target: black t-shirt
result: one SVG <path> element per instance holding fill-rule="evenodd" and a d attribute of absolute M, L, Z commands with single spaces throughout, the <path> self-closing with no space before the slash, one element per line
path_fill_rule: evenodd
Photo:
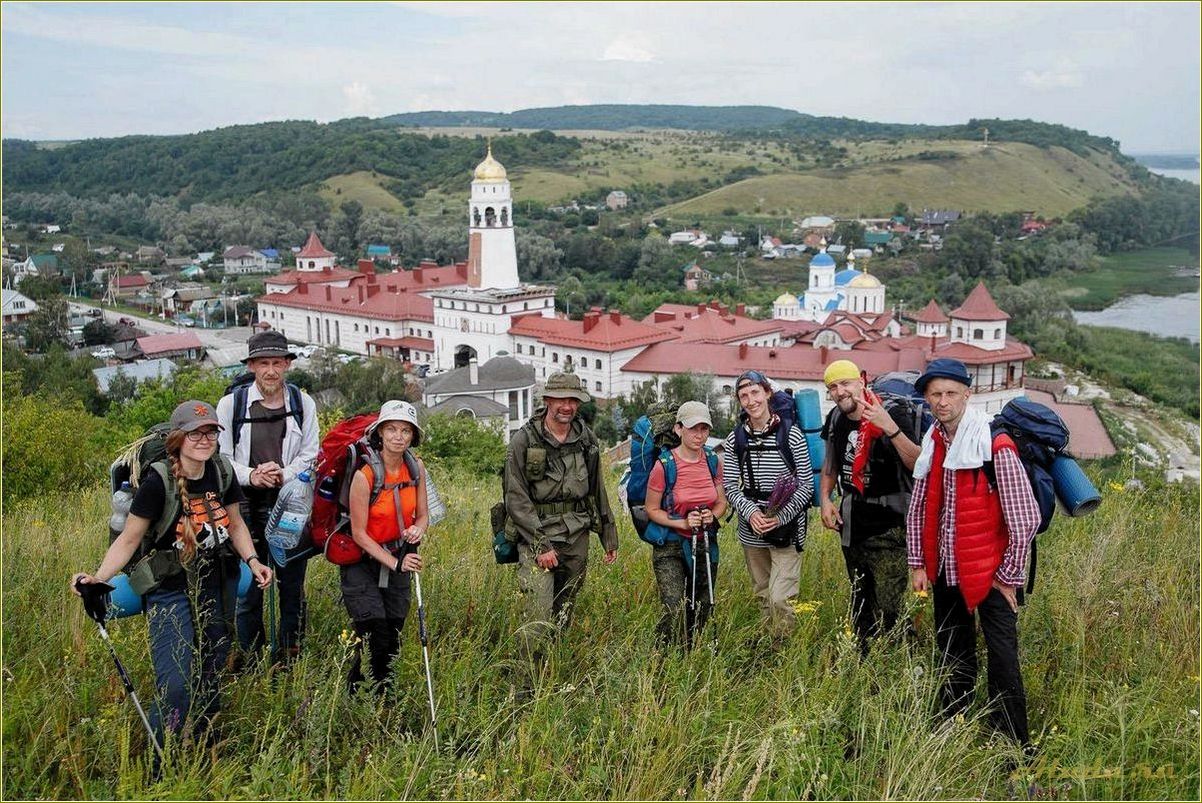
<path fill-rule="evenodd" d="M 220 583 L 222 572 L 217 570 L 239 572 L 238 558 L 228 543 L 230 522 L 228 509 L 241 503 L 243 495 L 237 481 L 232 481 L 224 496 L 219 497 L 220 480 L 216 464 L 211 460 L 206 462 L 204 474 L 199 479 L 187 481 L 189 501 L 186 512 L 181 514 L 174 529 L 160 537 L 153 545 L 154 549 L 174 549 L 183 532 L 183 515 L 191 515 L 197 542 L 196 568 L 203 584 L 216 585 Z M 149 520 L 152 528 L 161 516 L 167 495 L 158 472 L 148 471 L 141 481 L 131 504 L 130 513 Z M 163 581 L 162 590 L 186 590 L 186 577 L 182 573 Z"/>
<path fill-rule="evenodd" d="M 835 414 L 828 430 L 828 465 L 832 474 L 838 477 L 841 495 L 851 496 L 851 514 L 853 533 L 858 536 L 875 534 L 905 524 L 903 515 L 882 505 L 867 503 L 863 499 L 885 496 L 899 491 L 897 472 L 900 459 L 891 442 L 882 433 L 874 442 L 862 475 L 865 491 L 862 496 L 851 482 L 852 465 L 858 443 L 860 422 L 849 419 L 845 414 Z M 896 425 L 902 427 L 903 423 L 897 420 L 896 411 L 889 411 Z"/>

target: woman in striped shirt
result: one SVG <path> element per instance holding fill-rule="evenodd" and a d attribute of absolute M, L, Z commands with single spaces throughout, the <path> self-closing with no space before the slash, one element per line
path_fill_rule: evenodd
<path fill-rule="evenodd" d="M 726 439 L 724 454 L 736 460 L 724 473 L 723 480 L 728 501 L 738 515 L 738 533 L 754 592 L 760 603 L 764 618 L 774 637 L 782 638 L 791 633 L 795 622 L 791 601 L 798 594 L 801 554 L 805 546 L 808 508 L 812 493 L 812 467 L 804 436 L 796 426 L 791 426 L 785 438 L 778 442 L 778 429 L 784 424 L 771 408 L 772 385 L 759 371 L 747 371 L 736 381 L 736 394 L 743 411 L 735 430 Z M 791 470 L 798 483 L 793 495 L 769 518 L 765 504 L 779 476 Z M 744 429 L 746 449 L 735 449 L 739 427 Z M 788 454 L 783 451 L 782 444 L 787 444 Z"/>

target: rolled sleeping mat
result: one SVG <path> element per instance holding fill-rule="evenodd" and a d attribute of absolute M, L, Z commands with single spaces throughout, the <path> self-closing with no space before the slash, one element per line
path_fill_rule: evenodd
<path fill-rule="evenodd" d="M 1074 459 L 1066 455 L 1061 454 L 1054 459 L 1049 470 L 1056 497 L 1067 513 L 1074 517 L 1083 516 L 1093 512 L 1101 504 L 1101 495 L 1089 478 Z"/>
<path fill-rule="evenodd" d="M 143 613 L 143 598 L 134 592 L 130 585 L 128 576 L 124 573 L 119 573 L 108 581 L 113 588 L 109 596 L 109 616 L 114 619 L 132 616 Z M 249 569 L 245 563 L 241 563 L 237 594 L 238 598 L 245 598 L 253 578 Z"/>
<path fill-rule="evenodd" d="M 797 413 L 798 424 L 805 436 L 813 473 L 813 490 L 811 506 L 820 506 L 821 467 L 823 463 L 825 445 L 820 435 L 823 422 L 819 394 L 815 389 L 801 389 L 794 392 L 794 401 Z"/>

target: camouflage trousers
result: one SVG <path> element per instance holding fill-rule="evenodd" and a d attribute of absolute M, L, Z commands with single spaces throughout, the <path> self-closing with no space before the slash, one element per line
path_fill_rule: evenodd
<path fill-rule="evenodd" d="M 526 662 L 541 662 L 545 649 L 556 634 L 569 626 L 575 599 L 583 585 L 587 569 L 589 542 L 589 532 L 575 535 L 568 543 L 555 543 L 559 566 L 546 571 L 536 564 L 534 551 L 524 543 L 518 543 L 518 559 L 517 580 L 522 599 L 523 623 L 518 633 L 520 656 Z"/>
<path fill-rule="evenodd" d="M 842 548 L 851 587 L 851 618 L 863 652 L 867 653 L 870 639 L 889 631 L 896 623 L 901 610 L 903 596 L 909 581 L 905 530 L 901 526 L 857 540 L 853 535 L 852 544 Z"/>
<path fill-rule="evenodd" d="M 695 644 L 698 633 L 702 631 L 712 612 L 706 580 L 704 551 L 693 564 L 696 571 L 691 573 L 685 561 L 681 542 L 668 542 L 661 546 L 652 546 L 652 566 L 660 594 L 662 612 L 656 630 L 657 637 L 662 644 L 683 644 L 687 650 Z M 716 582 L 717 564 L 710 566 L 710 584 Z"/>

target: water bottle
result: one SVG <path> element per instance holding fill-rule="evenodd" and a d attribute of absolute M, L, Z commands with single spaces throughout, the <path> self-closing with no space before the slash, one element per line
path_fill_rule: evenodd
<path fill-rule="evenodd" d="M 298 545 L 311 516 L 314 489 L 312 471 L 305 470 L 283 486 L 269 517 L 265 530 L 265 536 L 269 545 L 282 549 L 292 549 Z"/>
<path fill-rule="evenodd" d="M 109 521 L 110 532 L 114 537 L 123 531 L 132 504 L 133 494 L 130 483 L 127 481 L 122 483 L 119 489 L 112 494 L 111 507 L 112 512 Z"/>

